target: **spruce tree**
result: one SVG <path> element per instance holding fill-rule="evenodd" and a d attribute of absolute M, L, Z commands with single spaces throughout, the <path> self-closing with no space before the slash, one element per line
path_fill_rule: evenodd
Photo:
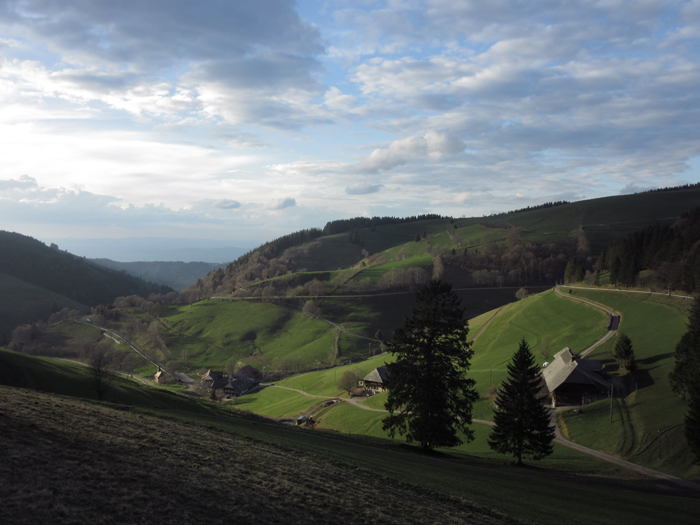
<path fill-rule="evenodd" d="M 685 418 L 684 431 L 686 439 L 690 449 L 694 456 L 694 463 L 700 465 L 700 384 L 694 383 L 689 387 L 688 406 L 688 411 Z"/>
<path fill-rule="evenodd" d="M 536 364 L 527 342 L 523 339 L 511 362 L 508 366 L 508 377 L 497 393 L 494 421 L 495 425 L 488 439 L 490 448 L 501 454 L 513 454 L 517 465 L 522 465 L 522 457 L 526 456 L 538 460 L 551 454 L 553 450 L 552 442 L 555 436 L 555 429 L 550 423 L 549 411 L 542 402 L 540 393 L 542 378 L 540 369 Z"/>
<path fill-rule="evenodd" d="M 635 361 L 635 356 L 631 339 L 625 333 L 620 333 L 614 348 L 613 355 L 625 369 L 629 369 L 629 364 L 631 361 Z"/>
<path fill-rule="evenodd" d="M 690 449 L 694 453 L 695 463 L 700 464 L 700 300 L 696 299 L 689 316 L 688 329 L 676 346 L 674 354 L 675 366 L 669 377 L 673 391 L 686 399 L 688 403 L 688 411 L 686 415 L 684 428 L 687 441 Z"/>
<path fill-rule="evenodd" d="M 675 363 L 674 368 L 669 377 L 672 388 L 675 393 L 689 398 L 691 391 L 691 384 L 698 383 L 698 390 L 700 390 L 700 300 L 696 299 L 693 303 L 688 322 L 688 329 L 679 342 L 675 347 L 674 356 Z"/>
<path fill-rule="evenodd" d="M 383 420 L 383 428 L 392 437 L 396 434 L 405 435 L 408 442 L 417 441 L 425 452 L 435 447 L 450 447 L 474 440 L 471 428 L 473 403 L 478 399 L 474 380 L 466 377 L 473 351 L 468 340 L 468 324 L 464 317 L 464 310 L 460 306 L 461 300 L 452 290 L 451 285 L 434 279 L 416 293 L 416 306 L 402 329 L 398 329 L 389 349 L 396 357 L 395 362 L 386 365 L 389 373 L 388 396 L 385 407 L 391 414 Z"/>

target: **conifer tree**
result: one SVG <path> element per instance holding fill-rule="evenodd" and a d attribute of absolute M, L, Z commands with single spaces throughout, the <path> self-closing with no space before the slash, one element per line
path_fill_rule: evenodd
<path fill-rule="evenodd" d="M 695 463 L 700 464 L 700 300 L 696 299 L 689 316 L 688 329 L 676 346 L 674 354 L 675 366 L 669 377 L 673 391 L 686 399 L 688 403 L 688 411 L 686 415 L 684 429 L 688 444 L 695 457 Z"/>
<path fill-rule="evenodd" d="M 406 436 L 408 442 L 417 441 L 425 452 L 435 447 L 450 447 L 462 444 L 462 435 L 468 443 L 473 440 L 473 431 L 469 428 L 472 421 L 472 405 L 478 398 L 474 380 L 466 377 L 473 351 L 467 337 L 469 328 L 459 298 L 448 284 L 438 280 L 433 280 L 416 293 L 416 306 L 402 329 L 397 330 L 389 349 L 397 357 L 395 362 L 387 364 L 389 374 L 388 397 L 385 407 L 391 414 L 383 420 L 383 427 L 392 438 L 396 432 Z"/>
<path fill-rule="evenodd" d="M 542 376 L 526 341 L 523 339 L 511 362 L 508 366 L 508 377 L 497 393 L 494 421 L 495 425 L 488 439 L 489 446 L 498 453 L 513 454 L 517 465 L 522 465 L 522 457 L 526 456 L 538 460 L 551 454 L 553 450 L 552 443 L 555 436 L 555 429 L 550 423 L 550 413 L 542 402 L 540 392 Z"/>
<path fill-rule="evenodd" d="M 691 393 L 691 385 L 696 382 L 700 392 L 700 300 L 695 299 L 689 317 L 687 330 L 675 348 L 674 354 L 675 366 L 669 377 L 673 391 L 677 394 L 689 397 Z"/>
<path fill-rule="evenodd" d="M 700 384 L 694 383 L 689 387 L 688 406 L 688 411 L 685 418 L 684 431 L 686 439 L 690 449 L 694 456 L 694 463 L 700 465 Z"/>
<path fill-rule="evenodd" d="M 631 339 L 625 333 L 620 333 L 619 338 L 616 343 L 613 352 L 614 357 L 616 358 L 625 369 L 629 370 L 629 365 L 631 362 L 635 363 L 635 356 Z"/>

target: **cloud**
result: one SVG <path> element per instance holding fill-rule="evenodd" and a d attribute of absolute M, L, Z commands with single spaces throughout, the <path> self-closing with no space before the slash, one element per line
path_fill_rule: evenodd
<path fill-rule="evenodd" d="M 619 195 L 626 195 L 630 194 L 639 193 L 655 189 L 654 187 L 641 187 L 633 183 L 629 183 L 619 191 Z"/>
<path fill-rule="evenodd" d="M 213 205 L 219 209 L 236 209 L 241 207 L 241 203 L 237 201 L 228 199 L 223 199 L 217 202 Z"/>
<path fill-rule="evenodd" d="M 385 187 L 381 184 L 359 184 L 361 185 L 350 186 L 345 189 L 346 194 L 351 195 L 363 195 L 368 194 L 375 193 L 379 192 L 382 187 Z"/>
<path fill-rule="evenodd" d="M 37 183 L 35 178 L 30 177 L 26 175 L 22 175 L 17 179 L 0 180 L 0 192 L 11 189 L 21 190 L 34 189 L 38 187 Z"/>
<path fill-rule="evenodd" d="M 282 198 L 284 199 L 279 199 L 269 206 L 268 209 L 273 210 L 280 210 L 296 206 L 296 200 L 293 198 Z"/>
<path fill-rule="evenodd" d="M 292 3 L 281 0 L 262 0 L 258 2 L 224 2 L 201 0 L 194 14 L 189 3 L 183 0 L 123 1 L 107 4 L 89 1 L 60 6 L 43 0 L 28 0 L 20 4 L 1 0 L 0 30 L 25 44 L 21 52 L 3 47 L 7 57 L 15 55 L 14 67 L 3 74 L 14 82 L 24 82 L 43 97 L 55 97 L 82 103 L 102 102 L 115 109 L 138 115 L 165 116 L 185 114 L 190 118 L 223 118 L 233 123 L 243 122 L 287 129 L 297 129 L 308 124 L 331 121 L 328 117 L 315 115 L 312 99 L 326 91 L 318 76 L 324 71 L 319 57 L 325 53 L 318 30 L 300 17 Z M 40 64 L 22 59 L 32 44 L 40 56 L 49 52 L 57 58 Z M 281 115 L 277 120 L 270 117 L 276 112 Z"/>
<path fill-rule="evenodd" d="M 388 170 L 407 163 L 410 158 L 438 160 L 445 157 L 460 154 L 465 148 L 465 144 L 456 136 L 448 132 L 430 131 L 422 136 L 412 136 L 392 142 L 388 147 L 383 149 L 379 148 L 374 150 L 371 154 L 362 160 L 357 167 L 358 171 L 366 173 L 375 173 L 381 170 Z"/>

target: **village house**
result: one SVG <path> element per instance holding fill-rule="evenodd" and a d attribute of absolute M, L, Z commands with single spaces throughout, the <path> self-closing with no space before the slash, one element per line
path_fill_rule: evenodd
<path fill-rule="evenodd" d="M 553 361 L 544 368 L 542 372 L 547 392 L 551 395 L 553 407 L 568 405 L 583 405 L 585 399 L 592 400 L 607 396 L 610 390 L 610 383 L 604 379 L 601 373 L 601 364 L 599 360 L 577 358 L 568 347 L 555 355 Z"/>
<path fill-rule="evenodd" d="M 368 374 L 361 380 L 359 382 L 360 388 L 361 386 L 368 395 L 373 395 L 387 390 L 387 384 L 389 376 L 389 372 L 386 366 L 382 366 L 375 369 Z"/>
<path fill-rule="evenodd" d="M 223 371 L 208 370 L 202 377 L 202 382 L 210 390 L 222 390 L 226 398 L 237 397 L 246 393 L 253 387 L 259 383 L 260 372 L 249 365 L 240 370 L 232 377 L 225 376 Z"/>

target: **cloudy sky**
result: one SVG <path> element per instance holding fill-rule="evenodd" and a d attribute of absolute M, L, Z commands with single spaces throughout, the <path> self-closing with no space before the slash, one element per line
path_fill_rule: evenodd
<path fill-rule="evenodd" d="M 262 241 L 302 228 L 321 227 L 329 220 L 360 215 L 409 215 L 426 213 L 471 217 L 559 199 L 575 200 L 700 181 L 700 1 L 639 1 L 391 0 L 387 1 L 177 0 L 0 0 L 0 227 L 45 239 L 140 236 Z"/>

